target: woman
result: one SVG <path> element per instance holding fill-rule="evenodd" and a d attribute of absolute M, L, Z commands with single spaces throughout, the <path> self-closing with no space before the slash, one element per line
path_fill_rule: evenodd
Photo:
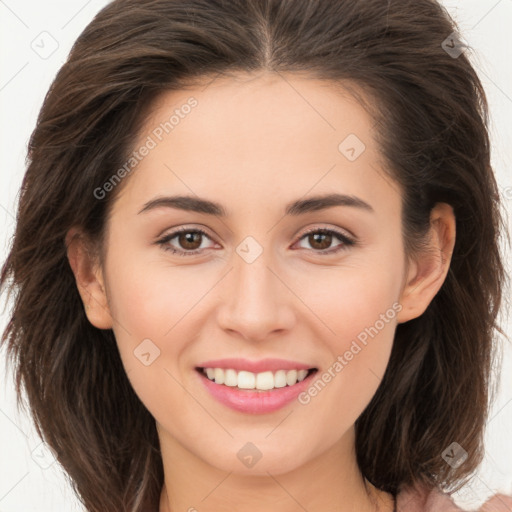
<path fill-rule="evenodd" d="M 481 462 L 494 334 L 505 274 L 498 243 L 503 226 L 496 183 L 490 164 L 485 95 L 444 10 L 432 0 L 388 2 L 315 0 L 167 1 L 115 1 L 100 12 L 81 35 L 49 91 L 29 145 L 30 161 L 22 187 L 15 238 L 0 280 L 16 289 L 13 314 L 3 338 L 16 365 L 18 392 L 24 387 L 39 430 L 72 480 L 88 511 L 211 511 L 234 510 L 439 511 L 455 507 L 445 492 L 463 485 Z M 498 495 L 495 500 L 512 510 L 512 499 Z"/>

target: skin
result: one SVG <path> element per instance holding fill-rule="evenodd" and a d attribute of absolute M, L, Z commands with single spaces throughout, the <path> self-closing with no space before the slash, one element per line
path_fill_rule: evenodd
<path fill-rule="evenodd" d="M 455 240 L 455 219 L 451 206 L 439 203 L 431 213 L 430 251 L 406 259 L 401 234 L 401 196 L 399 188 L 385 173 L 372 128 L 376 122 L 352 96 L 329 83 L 305 77 L 264 73 L 217 79 L 209 84 L 165 93 L 156 102 L 139 136 L 140 143 L 192 95 L 199 103 L 141 162 L 124 182 L 109 219 L 103 265 L 91 255 L 78 227 L 68 233 L 68 255 L 90 323 L 101 329 L 113 329 L 125 369 L 136 392 L 156 420 L 161 445 L 165 476 L 159 512 L 195 510 L 202 512 L 244 511 L 295 512 L 394 510 L 392 497 L 366 483 L 356 463 L 354 423 L 375 394 L 388 363 L 396 325 L 422 315 L 446 277 Z M 296 401 L 273 413 L 254 415 L 233 411 L 212 398 L 202 385 L 194 368 L 200 361 L 226 357 L 264 358 L 273 357 L 297 360 L 326 371 L 366 327 L 372 326 L 395 303 L 400 309 L 345 367 L 305 406 Z M 296 199 L 335 192 L 357 196 L 372 206 L 373 212 L 351 206 L 337 206 L 296 216 L 284 216 L 285 205 Z M 138 213 L 154 197 L 177 194 L 194 195 L 221 203 L 229 214 L 226 218 L 164 207 Z M 203 228 L 208 234 L 189 245 L 177 236 L 167 244 L 186 252 L 199 248 L 200 254 L 182 257 L 165 250 L 155 242 L 178 227 Z M 355 161 L 349 161 L 337 148 L 348 134 L 355 134 L 367 147 Z M 357 240 L 357 245 L 345 246 L 335 235 L 320 242 L 303 234 L 309 228 L 331 228 Z M 160 349 L 160 355 L 147 367 L 134 356 L 134 350 L 148 337 Z M 235 250 L 248 235 L 263 248 L 263 254 L 248 264 Z M 263 457 L 250 469 L 240 462 L 236 454 L 248 441 L 256 445 Z M 321 254 L 338 246 L 338 253 Z"/>

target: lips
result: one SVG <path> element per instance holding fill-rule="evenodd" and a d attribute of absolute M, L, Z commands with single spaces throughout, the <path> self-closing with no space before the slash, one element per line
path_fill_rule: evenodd
<path fill-rule="evenodd" d="M 310 365 L 295 361 L 280 359 L 265 359 L 258 361 L 231 358 L 225 359 L 205 361 L 195 368 L 202 384 L 206 390 L 214 399 L 235 411 L 252 414 L 262 414 L 274 412 L 290 404 L 307 388 L 318 369 Z M 240 381 L 240 374 L 246 374 L 250 372 L 256 378 L 256 382 L 248 382 L 249 375 L 243 375 Z M 272 372 L 277 377 L 280 373 L 279 384 L 273 380 Z M 232 375 L 233 371 L 238 373 L 235 381 Z M 282 379 L 282 375 L 286 372 L 286 383 Z M 240 384 L 245 387 L 254 389 L 240 389 Z M 223 383 L 226 377 L 229 382 Z M 216 377 L 220 377 L 218 383 Z M 263 377 L 260 383 L 259 377 Z"/>

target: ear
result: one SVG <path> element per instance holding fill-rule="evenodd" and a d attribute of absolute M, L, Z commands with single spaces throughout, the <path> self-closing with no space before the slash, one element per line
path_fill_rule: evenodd
<path fill-rule="evenodd" d="M 406 279 L 402 291 L 400 301 L 402 309 L 396 317 L 399 324 L 421 316 L 442 286 L 449 270 L 456 237 L 456 221 L 452 206 L 445 203 L 437 203 L 431 212 L 428 247 L 415 257 L 414 261 L 409 261 Z"/>
<path fill-rule="evenodd" d="M 78 290 L 84 304 L 86 314 L 91 324 L 100 329 L 108 329 L 112 328 L 113 324 L 104 284 L 104 279 L 102 270 L 87 240 L 78 229 L 73 228 L 68 231 L 65 241 L 67 250 L 67 256 L 77 284 Z"/>

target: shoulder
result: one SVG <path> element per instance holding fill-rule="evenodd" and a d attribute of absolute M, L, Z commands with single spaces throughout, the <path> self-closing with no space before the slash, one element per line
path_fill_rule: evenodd
<path fill-rule="evenodd" d="M 420 486 L 416 486 L 411 488 L 407 488 L 398 493 L 397 498 L 397 512 L 464 512 L 466 509 L 459 508 L 450 496 L 439 489 Z M 495 494 L 484 503 L 479 509 L 471 512 L 512 512 L 512 496 L 508 496 L 503 494 Z"/>

